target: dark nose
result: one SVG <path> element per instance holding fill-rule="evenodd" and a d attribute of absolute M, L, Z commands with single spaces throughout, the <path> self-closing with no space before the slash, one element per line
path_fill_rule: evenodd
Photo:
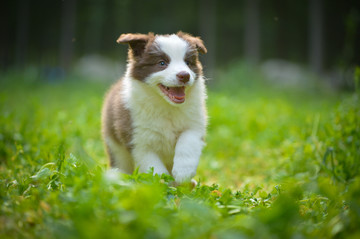
<path fill-rule="evenodd" d="M 182 72 L 179 72 L 176 76 L 179 81 L 183 83 L 187 83 L 188 82 L 190 78 L 190 74 L 189 73 L 185 71 L 180 71 Z"/>

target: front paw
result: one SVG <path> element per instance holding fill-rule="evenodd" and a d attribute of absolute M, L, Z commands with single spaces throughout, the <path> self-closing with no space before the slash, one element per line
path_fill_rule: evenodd
<path fill-rule="evenodd" d="M 191 179 L 195 176 L 196 172 L 196 170 L 190 167 L 174 167 L 172 171 L 172 176 L 174 177 L 175 181 L 177 184 L 181 184 L 185 182 L 190 182 Z"/>
<path fill-rule="evenodd" d="M 186 181 L 182 183 L 181 184 L 174 181 L 169 184 L 173 187 L 177 187 L 188 188 L 189 190 L 193 190 L 198 184 L 196 180 L 194 179 L 189 180 L 191 181 Z"/>

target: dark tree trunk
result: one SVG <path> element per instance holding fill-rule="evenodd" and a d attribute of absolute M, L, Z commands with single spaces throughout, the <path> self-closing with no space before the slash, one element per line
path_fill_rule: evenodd
<path fill-rule="evenodd" d="M 201 0 L 199 7 L 199 26 L 200 30 L 199 31 L 200 35 L 204 42 L 208 50 L 207 54 L 202 61 L 204 66 L 205 75 L 210 78 L 212 78 L 214 73 L 216 61 L 216 4 L 217 0 Z"/>
<path fill-rule="evenodd" d="M 276 43 L 275 48 L 276 46 L 276 53 L 275 57 L 278 58 L 282 59 L 286 59 L 290 56 L 289 55 L 288 49 L 290 48 L 288 32 L 288 22 L 290 18 L 289 7 L 289 1 L 285 0 L 275 0 L 274 3 L 275 3 L 276 15 L 276 30 L 274 36 Z"/>
<path fill-rule="evenodd" d="M 244 8 L 245 24 L 245 33 L 244 48 L 245 58 L 250 62 L 255 64 L 259 62 L 260 58 L 260 20 L 259 18 L 260 14 L 260 10 L 259 6 L 260 4 L 260 0 L 246 0 Z"/>
<path fill-rule="evenodd" d="M 26 60 L 27 50 L 28 39 L 29 19 L 29 0 L 21 0 L 18 5 L 16 34 L 15 55 L 15 63 L 17 67 L 22 68 L 23 68 Z"/>
<path fill-rule="evenodd" d="M 9 15 L 10 11 L 9 10 L 9 2 L 5 1 L 0 9 L 0 35 L 1 33 L 0 42 L 0 65 L 1 69 L 0 70 L 6 70 L 8 66 L 9 66 L 11 62 L 9 50 L 13 47 L 13 45 L 10 41 L 9 37 L 10 33 L 10 26 Z"/>
<path fill-rule="evenodd" d="M 60 66 L 67 70 L 70 68 L 72 61 L 74 48 L 75 36 L 76 4 L 76 0 L 65 0 L 61 3 L 63 4 L 62 11 L 61 27 L 60 44 Z"/>
<path fill-rule="evenodd" d="M 89 24 L 85 32 L 85 45 L 86 43 L 85 51 L 87 54 L 92 53 L 98 53 L 100 50 L 101 46 L 101 42 L 103 34 L 102 35 L 104 25 L 103 25 L 105 18 L 104 14 L 105 12 L 105 5 L 103 2 L 99 1 L 91 1 L 89 4 L 89 15 L 87 16 L 88 20 L 88 24 Z"/>
<path fill-rule="evenodd" d="M 322 0 L 310 0 L 309 5 L 309 59 L 310 67 L 315 73 L 321 74 L 323 67 L 323 4 Z"/>

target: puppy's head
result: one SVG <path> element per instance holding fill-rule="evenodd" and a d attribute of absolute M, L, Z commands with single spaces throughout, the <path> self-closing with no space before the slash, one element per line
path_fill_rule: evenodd
<path fill-rule="evenodd" d="M 153 33 L 145 34 L 122 34 L 117 41 L 118 43 L 129 44 L 129 64 L 131 76 L 135 79 L 143 82 L 156 91 L 167 101 L 171 104 L 180 104 L 185 102 L 186 98 L 186 94 L 202 74 L 202 66 L 198 57 L 199 52 L 205 54 L 207 51 L 201 39 L 179 31 L 177 34 L 167 35 L 154 35 Z"/>

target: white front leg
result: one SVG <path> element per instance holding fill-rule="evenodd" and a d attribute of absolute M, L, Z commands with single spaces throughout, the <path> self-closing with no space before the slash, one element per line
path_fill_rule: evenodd
<path fill-rule="evenodd" d="M 152 166 L 154 169 L 154 174 L 157 174 L 162 175 L 163 173 L 168 174 L 170 174 L 161 160 L 158 155 L 153 152 L 146 152 L 142 151 L 134 150 L 134 155 L 135 167 L 139 167 L 139 172 L 147 172 Z"/>
<path fill-rule="evenodd" d="M 185 181 L 190 181 L 191 178 L 195 176 L 201 153 L 202 149 L 204 145 L 204 141 L 202 139 L 203 134 L 196 131 L 189 130 L 182 133 L 179 138 L 176 145 L 175 152 L 174 162 L 172 171 L 172 175 L 174 178 L 176 183 L 181 183 Z"/>

